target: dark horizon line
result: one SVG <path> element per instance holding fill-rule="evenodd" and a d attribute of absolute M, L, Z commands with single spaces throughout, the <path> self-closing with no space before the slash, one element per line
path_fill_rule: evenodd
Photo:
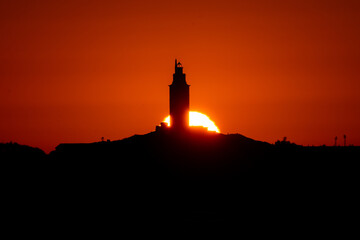
<path fill-rule="evenodd" d="M 0 145 L 16 145 L 28 147 L 35 149 L 39 149 L 47 155 L 49 155 L 51 152 L 56 150 L 56 147 L 62 144 L 84 145 L 98 143 L 106 143 L 120 141 L 129 138 L 129 137 L 124 137 L 125 138 L 114 140 L 109 140 L 111 139 L 104 140 L 102 137 L 102 140 L 93 142 L 75 142 L 59 143 L 53 148 L 55 149 L 48 152 L 48 153 L 40 147 L 33 146 L 19 143 L 15 141 L 4 142 L 0 142 Z M 349 144 L 343 145 L 345 144 L 328 145 L 324 144 L 320 145 L 301 145 L 294 142 L 287 141 L 286 138 L 282 140 L 278 140 L 273 143 L 265 142 L 267 141 L 262 141 L 274 146 L 292 146 L 310 148 L 318 148 L 323 147 L 332 148 L 353 147 L 360 147 L 360 145 Z M 209 134 L 221 134 L 226 136 L 227 135 L 242 135 L 239 133 L 218 133 L 214 132 Z M 144 133 L 146 134 L 135 134 L 131 136 L 130 137 L 137 136 L 145 135 L 149 133 Z"/>

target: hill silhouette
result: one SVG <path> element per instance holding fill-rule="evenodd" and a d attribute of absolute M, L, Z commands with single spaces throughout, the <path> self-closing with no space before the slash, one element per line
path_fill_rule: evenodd
<path fill-rule="evenodd" d="M 46 155 L 41 149 L 15 143 L 9 142 L 11 143 L 0 143 L 0 151 L 2 159 L 7 160 L 17 160 L 21 159 L 26 160 L 38 160 L 43 159 L 47 156 Z"/>
<path fill-rule="evenodd" d="M 251 139 L 239 134 L 228 135 L 193 131 L 182 135 L 169 132 L 153 132 L 143 135 L 137 135 L 118 141 L 100 142 L 85 144 L 61 144 L 47 156 L 40 154 L 38 159 L 33 159 L 26 169 L 20 167 L 27 159 L 23 157 L 16 160 L 10 189 L 16 197 L 12 203 L 18 205 L 17 211 L 28 216 L 35 216 L 56 221 L 81 222 L 81 224 L 110 224 L 120 219 L 130 222 L 143 222 L 147 223 L 162 222 L 240 222 L 246 225 L 262 224 L 268 226 L 278 224 L 289 227 L 299 226 L 305 222 L 309 224 L 338 224 L 340 219 L 344 219 L 355 203 L 354 191 L 358 167 L 359 147 L 305 147 L 280 141 L 275 145 Z"/>

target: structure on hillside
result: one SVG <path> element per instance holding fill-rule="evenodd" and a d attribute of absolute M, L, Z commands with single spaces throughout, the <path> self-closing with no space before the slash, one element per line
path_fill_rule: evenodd
<path fill-rule="evenodd" d="M 171 131 L 184 132 L 189 128 L 189 109 L 190 111 L 189 102 L 190 104 L 189 97 L 189 89 L 190 85 L 187 84 L 186 80 L 186 76 L 183 72 L 182 64 L 175 59 L 175 72 L 173 75 L 173 80 L 171 85 L 169 85 L 170 90 L 169 91 L 170 118 Z M 168 128 L 168 127 L 165 123 L 161 123 L 161 125 L 156 127 L 156 131 L 162 130 Z"/>
<path fill-rule="evenodd" d="M 171 128 L 175 131 L 181 131 L 186 130 L 189 126 L 189 87 L 191 86 L 186 83 L 186 76 L 183 72 L 183 68 L 180 62 L 175 59 L 175 72 L 173 75 L 173 81 L 171 85 L 169 85 L 170 91 L 170 114 Z"/>

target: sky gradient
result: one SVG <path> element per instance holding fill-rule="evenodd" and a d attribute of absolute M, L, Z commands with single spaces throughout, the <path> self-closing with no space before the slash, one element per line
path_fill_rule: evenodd
<path fill-rule="evenodd" d="M 360 1 L 255 1 L 224 0 L 220 1 L 171 1 L 167 0 L 137 1 L 5 1 L 0 1 L 0 142 L 12 141 L 37 147 L 49 152 L 62 142 L 89 142 L 100 141 L 102 137 L 113 140 L 150 132 L 169 114 L 169 88 L 174 70 L 174 59 L 178 58 L 183 65 L 190 89 L 190 109 L 208 115 L 216 124 L 222 133 L 239 133 L 251 138 L 272 143 L 285 136 L 292 142 L 305 145 L 333 145 L 335 135 L 341 144 L 343 135 L 347 134 L 347 143 L 360 146 Z"/>

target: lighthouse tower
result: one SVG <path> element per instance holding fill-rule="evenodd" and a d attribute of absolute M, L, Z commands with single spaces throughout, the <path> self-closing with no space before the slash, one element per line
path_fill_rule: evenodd
<path fill-rule="evenodd" d="M 175 72 L 173 75 L 173 81 L 171 85 L 169 85 L 170 89 L 170 120 L 171 128 L 176 131 L 183 131 L 189 129 L 189 87 L 191 86 L 186 83 L 185 75 L 183 72 L 183 68 L 180 62 L 175 59 Z"/>

